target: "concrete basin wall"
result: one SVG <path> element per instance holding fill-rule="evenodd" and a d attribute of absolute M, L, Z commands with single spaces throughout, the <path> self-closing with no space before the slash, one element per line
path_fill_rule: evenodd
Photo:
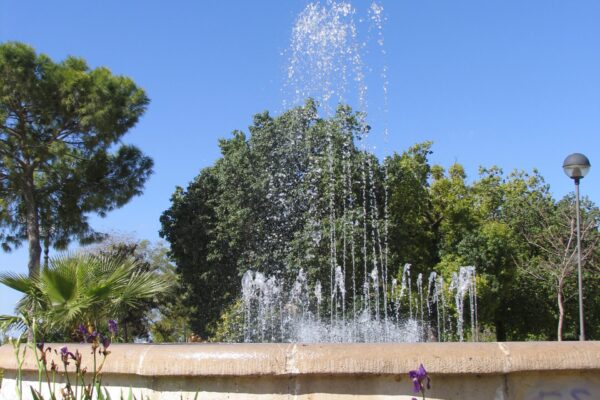
<path fill-rule="evenodd" d="M 114 400 L 129 393 L 130 387 L 137 399 L 194 399 L 232 399 L 410 399 L 414 397 L 408 373 L 422 362 L 433 380 L 426 399 L 453 400 L 487 399 L 502 400 L 516 399 L 535 400 L 600 400 L 600 342 L 511 342 L 504 343 L 321 344 L 201 344 L 129 345 L 113 345 L 103 369 L 103 383 Z M 0 368 L 5 371 L 0 393 L 2 399 L 15 399 L 16 363 L 13 348 L 6 344 L 0 348 Z M 37 365 L 30 350 L 22 368 L 25 386 L 38 387 Z M 70 345 L 68 350 L 83 352 L 84 364 L 91 371 L 90 345 Z M 58 350 L 62 344 L 49 345 Z M 30 390 L 23 390 L 27 396 Z"/>

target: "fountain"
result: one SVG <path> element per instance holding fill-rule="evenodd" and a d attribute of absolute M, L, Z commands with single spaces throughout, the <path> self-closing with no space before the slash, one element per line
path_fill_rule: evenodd
<path fill-rule="evenodd" d="M 381 168 L 368 150 L 371 129 L 366 123 L 368 80 L 379 81 L 384 107 L 387 107 L 387 68 L 384 61 L 380 71 L 371 76 L 363 61 L 365 52 L 377 53 L 385 59 L 383 6 L 377 1 L 372 1 L 363 18 L 349 1 L 329 1 L 309 3 L 296 19 L 289 48 L 284 107 L 299 107 L 309 97 L 318 103 L 320 113 L 342 121 L 328 129 L 324 146 L 318 145 L 301 129 L 281 139 L 285 147 L 291 149 L 300 162 L 274 163 L 269 170 L 269 191 L 266 201 L 275 212 L 268 216 L 271 233 L 263 240 L 270 242 L 262 247 L 280 249 L 279 254 L 301 253 L 306 250 L 305 258 L 312 261 L 325 246 L 328 255 L 317 262 L 280 257 L 271 261 L 272 265 L 252 265 L 242 278 L 243 315 L 246 325 L 233 340 L 248 342 L 400 342 L 464 340 L 463 323 L 464 296 L 469 296 L 471 327 L 469 338 L 476 339 L 475 268 L 465 266 L 455 273 L 450 284 L 445 284 L 441 276 L 434 272 L 429 277 L 426 297 L 423 290 L 423 276 L 419 273 L 414 287 L 410 278 L 410 266 L 389 265 L 388 236 L 388 188 L 386 164 Z M 291 242 L 306 232 L 311 239 L 304 250 L 295 249 Z M 341 103 L 352 103 L 362 111 L 352 116 Z M 344 127 L 344 119 L 356 118 L 354 128 Z M 455 297 L 453 305 L 444 301 L 449 295 Z M 384 126 L 383 137 L 389 133 Z"/>
<path fill-rule="evenodd" d="M 344 303 L 333 304 L 339 311 L 331 315 L 324 313 L 324 302 L 321 282 L 317 280 L 312 288 L 308 284 L 306 275 L 302 269 L 289 289 L 275 276 L 267 277 L 262 273 L 249 270 L 243 275 L 242 286 L 243 312 L 245 322 L 242 333 L 244 342 L 296 342 L 307 343 L 330 342 L 335 343 L 372 342 L 414 342 L 431 340 L 444 341 L 456 339 L 462 342 L 465 338 L 463 325 L 464 319 L 465 300 L 469 301 L 470 338 L 475 341 L 477 336 L 475 268 L 463 266 L 458 273 L 453 274 L 450 285 L 445 285 L 444 280 L 434 272 L 430 273 L 426 295 L 424 295 L 422 273 L 417 278 L 417 294 L 413 293 L 410 287 L 410 264 L 406 264 L 403 269 L 401 285 L 396 279 L 392 279 L 387 312 L 381 315 L 378 301 L 365 302 L 358 311 L 346 317 Z M 377 292 L 379 282 L 377 269 L 373 269 L 366 282 L 374 299 L 383 296 Z M 345 292 L 342 270 L 338 267 L 335 272 L 333 284 L 339 294 Z M 445 294 L 453 297 L 456 315 L 454 332 L 449 304 L 445 300 Z"/>

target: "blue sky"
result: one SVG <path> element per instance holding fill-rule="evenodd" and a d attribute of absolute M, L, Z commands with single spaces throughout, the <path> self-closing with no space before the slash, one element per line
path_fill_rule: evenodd
<path fill-rule="evenodd" d="M 470 177 L 476 177 L 478 166 L 498 165 L 505 170 L 539 168 L 557 198 L 572 190 L 572 182 L 562 174 L 561 164 L 566 155 L 576 151 L 586 153 L 594 167 L 600 156 L 600 1 L 502 0 L 485 1 L 381 0 L 387 20 L 384 31 L 389 83 L 389 114 L 381 114 L 381 88 L 369 88 L 369 123 L 377 133 L 387 126 L 390 133 L 380 152 L 402 151 L 416 142 L 434 140 L 432 161 L 448 167 L 453 161 L 462 163 Z M 204 167 L 210 165 L 219 155 L 217 139 L 228 136 L 233 129 L 246 130 L 254 114 L 268 109 L 276 114 L 282 111 L 287 49 L 294 20 L 308 2 L 303 0 L 235 1 L 121 1 L 83 2 L 75 0 L 48 1 L 0 0 L 0 41 L 20 40 L 59 61 L 69 54 L 85 58 L 92 67 L 106 66 L 116 74 L 127 75 L 146 90 L 152 102 L 139 124 L 123 140 L 137 145 L 155 160 L 155 171 L 142 196 L 103 219 L 92 218 L 96 230 L 117 232 L 153 241 L 158 240 L 159 216 L 169 205 L 169 198 L 176 185 L 185 186 Z M 10 254 L 0 254 L 0 271 L 26 272 L 26 248 Z M 600 204 L 600 163 L 582 183 L 582 192 Z M 10 313 L 18 296 L 0 287 L 0 313 Z M 366 65 L 381 66 L 381 59 L 373 52 L 364 56 Z M 358 12 L 367 8 L 371 0 L 353 0 Z"/>

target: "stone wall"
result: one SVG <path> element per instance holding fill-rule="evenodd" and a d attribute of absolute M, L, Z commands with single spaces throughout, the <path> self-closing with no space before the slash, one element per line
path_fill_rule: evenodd
<path fill-rule="evenodd" d="M 460 400 L 483 399 L 506 400 L 512 399 L 539 400 L 600 400 L 600 342 L 512 342 L 504 343 L 320 344 L 216 344 L 112 345 L 110 354 L 103 368 L 103 383 L 115 400 L 122 393 L 126 396 L 131 389 L 138 399 L 193 399 L 197 393 L 199 399 L 370 399 L 410 399 L 414 397 L 408 371 L 423 363 L 432 377 L 432 387 L 427 395 L 427 399 Z M 0 368 L 4 369 L 4 378 L 0 392 L 2 399 L 15 399 L 16 362 L 12 346 L 0 347 Z M 30 352 L 23 366 L 25 385 L 37 385 L 37 366 Z M 91 370 L 89 345 L 69 345 L 69 349 L 82 351 L 87 367 Z M 61 345 L 56 344 L 52 348 L 60 349 Z"/>

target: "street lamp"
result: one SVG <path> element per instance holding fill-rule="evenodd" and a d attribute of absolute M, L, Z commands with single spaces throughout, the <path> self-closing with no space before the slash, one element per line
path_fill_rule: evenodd
<path fill-rule="evenodd" d="M 590 169 L 591 165 L 588 158 L 584 155 L 579 153 L 573 153 L 564 160 L 563 167 L 565 174 L 575 182 L 576 203 L 577 235 L 578 271 L 579 310 L 580 328 L 580 342 L 585 340 L 584 318 L 583 305 L 582 277 L 581 266 L 581 254 L 580 231 L 580 215 L 579 192 L 579 183 L 582 178 L 586 176 Z"/>

